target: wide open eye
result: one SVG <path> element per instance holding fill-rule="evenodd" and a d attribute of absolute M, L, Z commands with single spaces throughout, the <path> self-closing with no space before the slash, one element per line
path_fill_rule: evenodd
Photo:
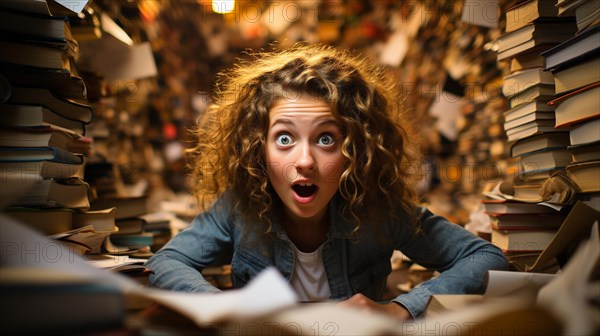
<path fill-rule="evenodd" d="M 334 137 L 330 134 L 324 134 L 320 136 L 317 141 L 318 144 L 324 146 L 329 146 L 333 145 L 335 141 Z"/>
<path fill-rule="evenodd" d="M 279 134 L 276 139 L 276 143 L 281 146 L 288 146 L 292 144 L 293 144 L 293 139 L 290 134 L 285 133 L 281 133 L 283 134 Z"/>

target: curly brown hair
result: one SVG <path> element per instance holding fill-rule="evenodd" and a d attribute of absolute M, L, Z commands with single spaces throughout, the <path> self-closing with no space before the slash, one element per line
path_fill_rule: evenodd
<path fill-rule="evenodd" d="M 355 223 L 355 232 L 365 223 L 377 223 L 383 217 L 398 212 L 398 204 L 409 218 L 416 213 L 417 196 L 413 184 L 419 180 L 418 171 L 412 164 L 416 162 L 415 137 L 410 137 L 395 86 L 385 75 L 384 70 L 368 60 L 331 47 L 318 45 L 297 45 L 292 48 L 251 54 L 251 60 L 240 60 L 237 65 L 219 75 L 216 87 L 216 104 L 208 108 L 199 120 L 194 132 L 198 142 L 189 152 L 192 156 L 191 166 L 195 185 L 194 191 L 203 209 L 226 190 L 231 192 L 241 213 L 266 225 L 266 232 L 271 230 L 271 216 L 281 212 L 282 204 L 269 183 L 265 154 L 266 137 L 269 126 L 269 111 L 272 104 L 286 92 L 305 93 L 315 97 L 322 97 L 330 106 L 343 134 L 342 152 L 347 160 L 339 184 L 339 193 L 345 202 L 344 215 Z"/>

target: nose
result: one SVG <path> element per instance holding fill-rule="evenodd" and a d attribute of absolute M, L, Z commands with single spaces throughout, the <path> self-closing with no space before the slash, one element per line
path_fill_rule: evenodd
<path fill-rule="evenodd" d="M 300 171 L 309 171 L 315 169 L 316 163 L 312 154 L 310 146 L 308 144 L 304 144 L 299 148 L 300 152 L 295 165 L 296 169 Z"/>

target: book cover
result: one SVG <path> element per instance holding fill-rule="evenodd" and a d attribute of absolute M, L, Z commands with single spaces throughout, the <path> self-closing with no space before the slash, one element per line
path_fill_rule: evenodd
<path fill-rule="evenodd" d="M 549 102 L 550 105 L 555 105 L 556 127 L 562 127 L 581 122 L 586 120 L 595 118 L 600 116 L 600 81 L 599 81 L 585 87 L 561 96 Z"/>
<path fill-rule="evenodd" d="M 572 62 L 579 62 L 579 59 L 590 57 L 590 55 L 596 55 L 599 53 L 600 49 L 597 42 L 600 38 L 600 25 L 596 25 L 581 32 L 569 39 L 545 51 L 541 54 L 546 60 L 546 70 L 557 71 L 562 67 L 566 67 Z"/>

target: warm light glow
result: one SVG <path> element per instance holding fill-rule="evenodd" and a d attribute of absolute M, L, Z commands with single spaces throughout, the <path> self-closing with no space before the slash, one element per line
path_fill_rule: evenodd
<path fill-rule="evenodd" d="M 212 8 L 215 13 L 224 14 L 229 13 L 233 11 L 235 6 L 235 0 L 212 0 Z"/>

